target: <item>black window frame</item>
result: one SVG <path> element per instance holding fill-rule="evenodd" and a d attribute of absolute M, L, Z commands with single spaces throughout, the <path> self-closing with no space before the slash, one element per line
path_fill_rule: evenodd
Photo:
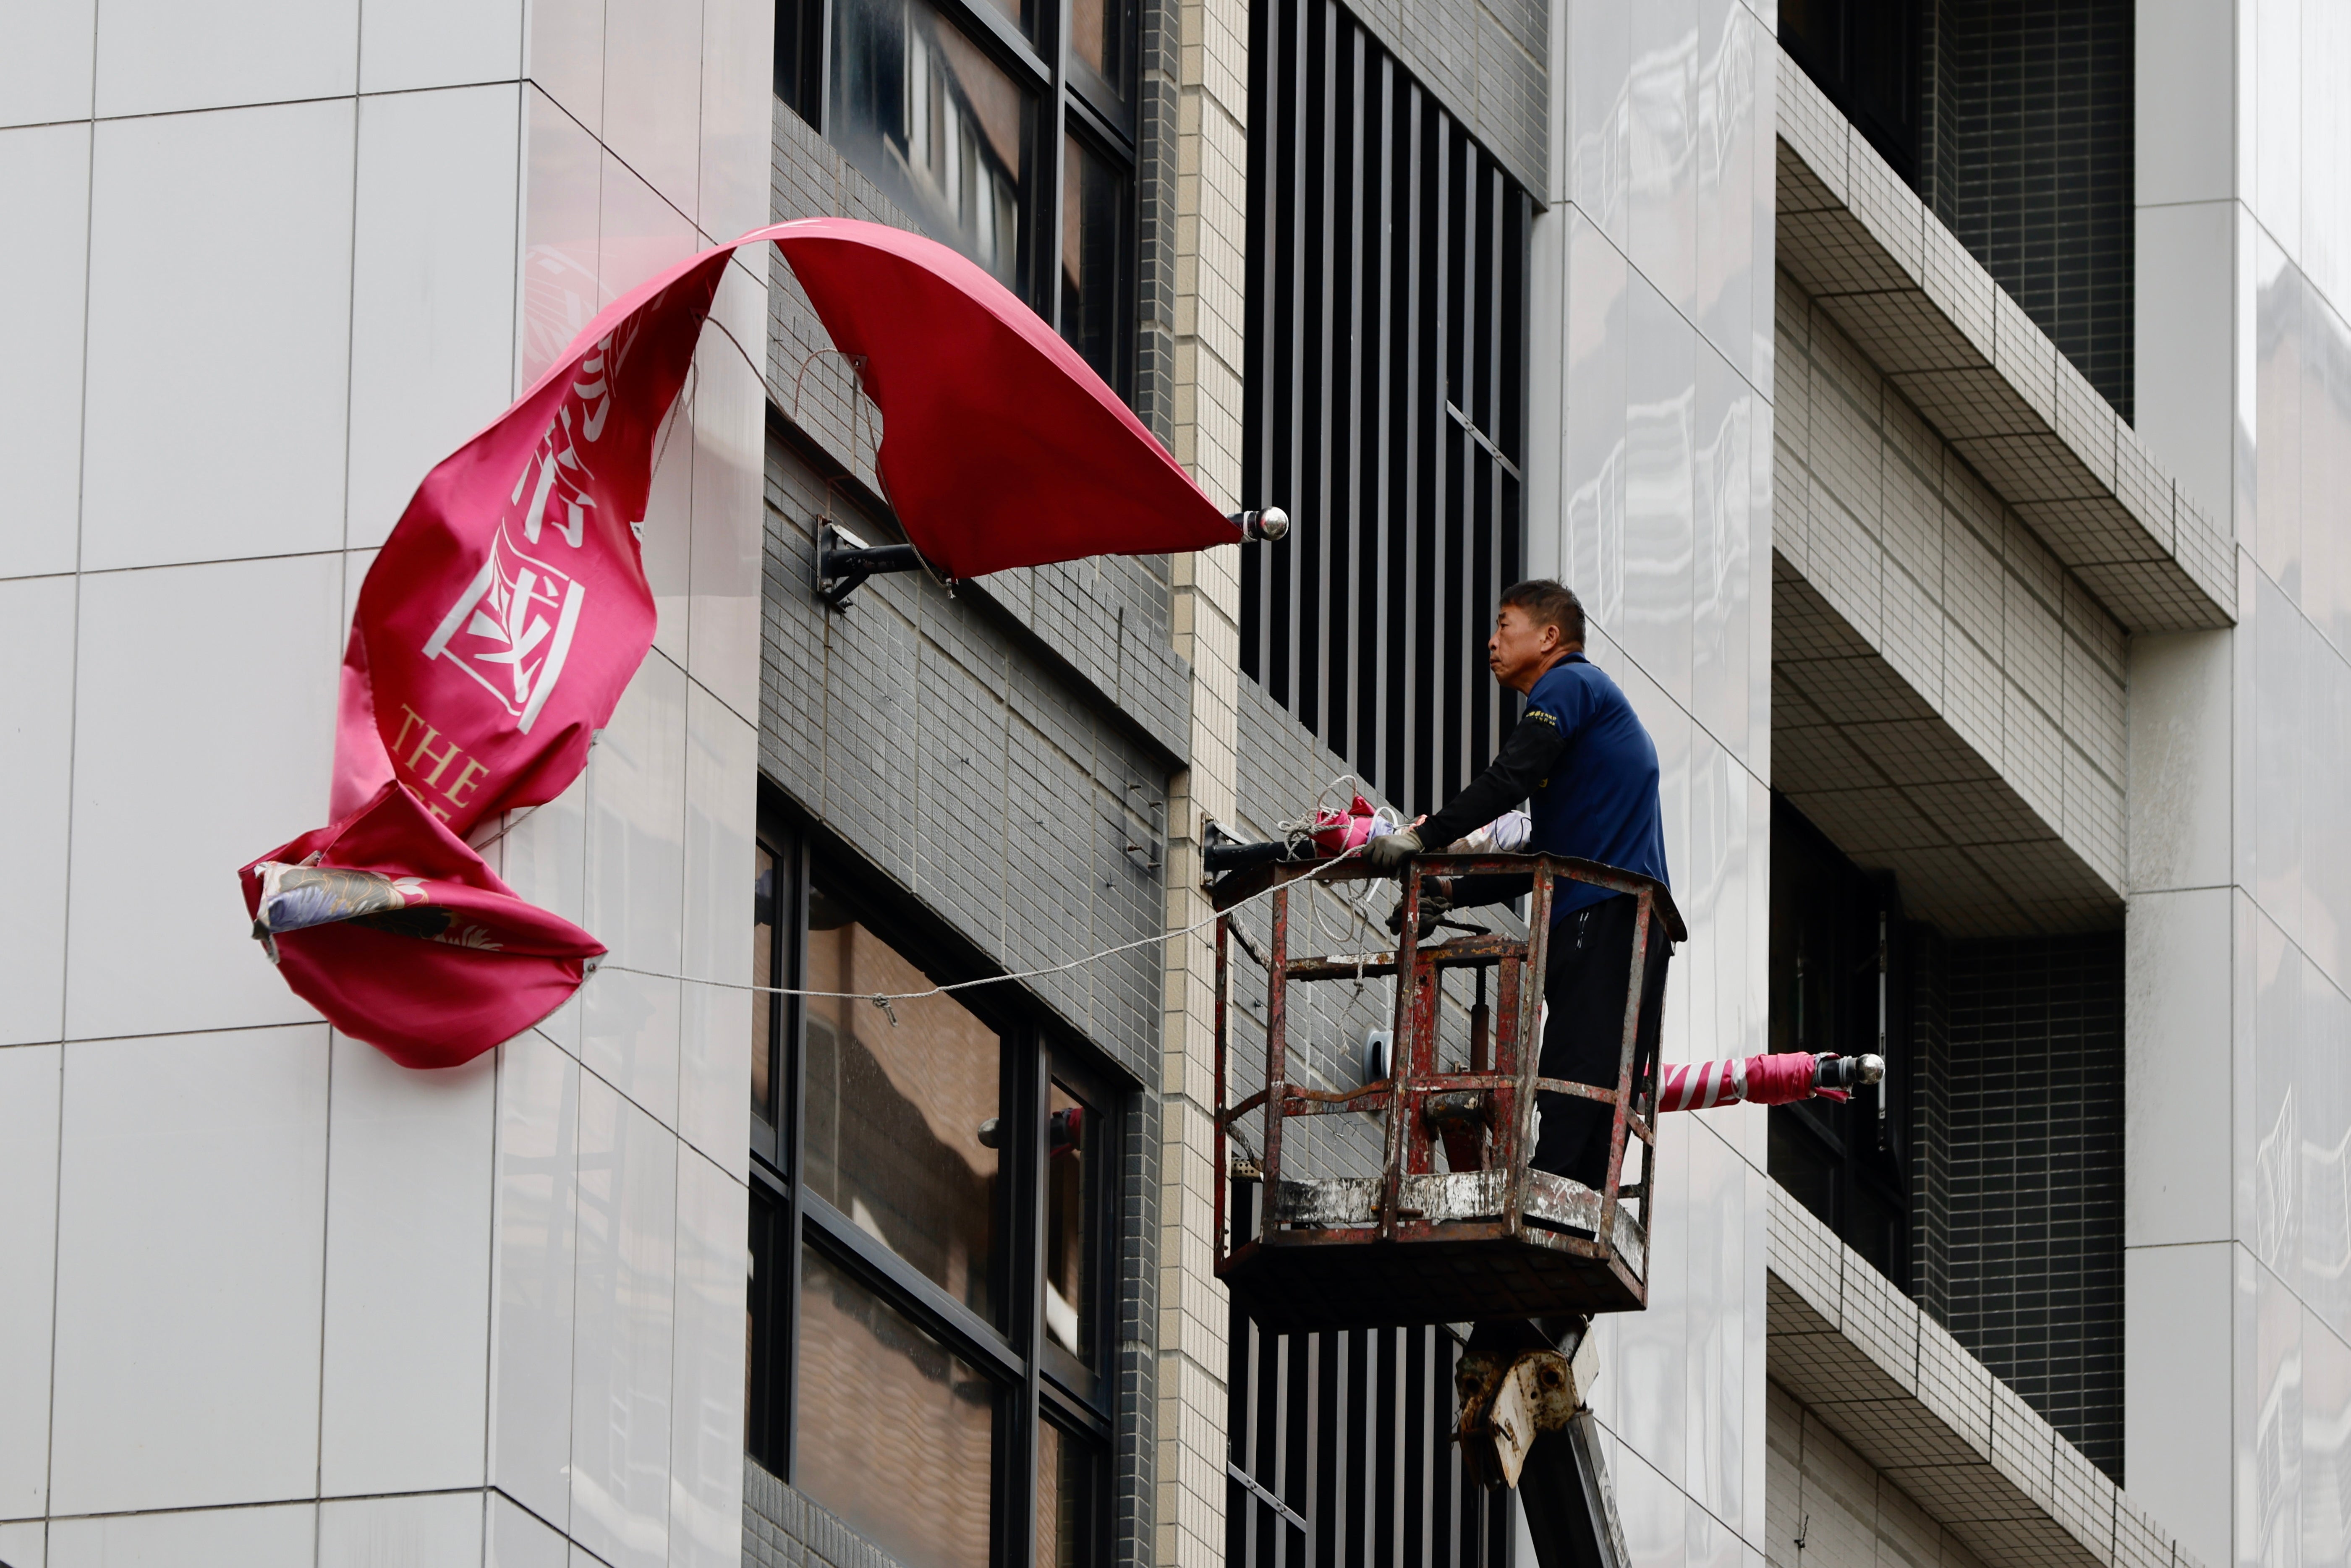
<path fill-rule="evenodd" d="M 1050 1420 L 1092 1452 L 1091 1495 L 1081 1504 L 1081 1564 L 1112 1561 L 1113 1479 L 1118 1437 L 1116 1354 L 1124 1141 L 1139 1089 L 1009 983 L 962 992 L 957 999 L 998 1030 L 1003 1042 L 999 1107 L 1007 1124 L 999 1148 L 1029 1150 L 1033 1158 L 1002 1162 L 999 1261 L 1000 1325 L 989 1322 L 804 1186 L 797 1168 L 806 1103 L 807 1008 L 799 998 L 774 998 L 766 1040 L 774 1116 L 753 1104 L 749 1120 L 751 1211 L 746 1452 L 787 1482 L 796 1482 L 798 1428 L 793 1387 L 804 1252 L 810 1247 L 994 1382 L 1001 1393 L 992 1450 L 991 1563 L 1028 1568 L 1036 1559 L 1039 1424 Z M 759 891 L 769 922 L 773 984 L 795 987 L 805 973 L 809 889 L 819 874 L 866 928 L 937 984 L 1001 973 L 910 896 L 894 895 L 872 867 L 763 788 L 758 846 L 775 857 L 776 876 Z M 1056 1084 L 1084 1106 L 1093 1244 L 1091 1260 L 1092 1366 L 1049 1342 L 1044 1313 L 1050 1092 Z"/>
<path fill-rule="evenodd" d="M 1117 261 L 1110 286 L 1120 305 L 1110 364 L 1095 366 L 1114 392 L 1134 401 L 1140 311 L 1141 0 L 1109 0 L 1121 14 L 1113 73 L 1099 74 L 1070 47 L 1071 0 L 1033 0 L 1032 34 L 986 0 L 909 0 L 927 6 L 1032 97 L 1038 108 L 1028 154 L 1032 171 L 1018 221 L 1019 236 L 1017 293 L 1059 332 L 1070 331 L 1062 319 L 1061 253 L 1065 134 L 1078 138 L 1112 164 L 1124 181 Z M 832 123 L 833 0 L 778 0 L 773 92 L 822 135 Z"/>

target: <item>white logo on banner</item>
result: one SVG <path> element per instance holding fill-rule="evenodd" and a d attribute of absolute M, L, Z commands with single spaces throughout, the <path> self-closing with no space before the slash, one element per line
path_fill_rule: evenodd
<path fill-rule="evenodd" d="M 502 526 L 481 569 L 423 648 L 426 659 L 449 658 L 497 698 L 527 735 L 556 685 L 573 642 L 584 598 L 585 584 L 517 549 Z"/>
<path fill-rule="evenodd" d="M 575 577 L 520 550 L 502 523 L 486 559 L 423 649 L 426 659 L 449 658 L 496 697 L 528 735 L 560 676 L 578 626 L 586 588 Z M 613 382 L 637 336 L 632 327 L 617 347 L 609 334 L 582 360 L 568 392 L 514 486 L 509 501 L 520 507 L 524 541 L 536 548 L 549 519 L 564 543 L 577 550 L 586 542 L 587 513 L 598 504 L 588 489 L 592 475 L 579 447 L 600 440 L 612 408 Z"/>

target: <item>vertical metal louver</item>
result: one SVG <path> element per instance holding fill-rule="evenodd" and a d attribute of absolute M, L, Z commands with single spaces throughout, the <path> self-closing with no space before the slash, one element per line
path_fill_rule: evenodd
<path fill-rule="evenodd" d="M 1486 1491 L 1468 1477 L 1449 1437 L 1458 1343 L 1445 1326 L 1273 1335 L 1236 1312 L 1230 1352 L 1232 1445 L 1228 1499 L 1228 1563 L 1230 1568 L 1508 1568 L 1511 1542 L 1509 1493 Z"/>
<path fill-rule="evenodd" d="M 1487 152 L 1345 10 L 1327 0 L 1257 0 L 1253 12 L 1243 504 L 1284 506 L 1296 522 L 1285 547 L 1243 553 L 1242 669 L 1399 805 L 1432 810 L 1489 758 L 1516 707 L 1485 673 L 1483 643 L 1496 595 L 1521 571 L 1527 252 L 1531 201 Z"/>

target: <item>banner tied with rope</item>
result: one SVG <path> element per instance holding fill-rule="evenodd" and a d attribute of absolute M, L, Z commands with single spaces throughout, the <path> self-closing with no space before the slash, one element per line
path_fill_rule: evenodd
<path fill-rule="evenodd" d="M 465 841 L 496 817 L 554 799 L 572 782 L 653 643 L 656 612 L 640 548 L 659 434 L 681 392 L 726 265 L 739 246 L 774 243 L 883 415 L 877 468 L 898 522 L 928 567 L 949 580 L 1104 553 L 1157 554 L 1238 541 L 1239 534 L 1069 344 L 990 276 L 935 241 L 879 225 L 822 217 L 766 227 L 679 263 L 612 302 L 511 407 L 425 476 L 365 578 L 344 657 L 329 826 L 302 835 L 244 866 L 240 879 L 254 933 L 289 986 L 337 1027 L 412 1067 L 455 1066 L 538 1021 L 570 996 L 606 952 L 595 936 L 517 896 Z"/>

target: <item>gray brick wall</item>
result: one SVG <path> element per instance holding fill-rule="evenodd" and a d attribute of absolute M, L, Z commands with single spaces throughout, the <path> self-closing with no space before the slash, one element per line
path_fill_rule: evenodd
<path fill-rule="evenodd" d="M 1538 0 L 1350 0 L 1347 8 L 1499 160 L 1520 184 L 1539 196 L 1548 188 L 1549 6 Z"/>
<path fill-rule="evenodd" d="M 828 1511 L 752 1460 L 746 1458 L 744 1486 L 745 1568 L 900 1568 L 898 1563 Z"/>
<path fill-rule="evenodd" d="M 978 592 L 998 603 L 1078 674 L 1128 710 L 1177 758 L 1185 752 L 1188 669 L 1170 648 L 1170 589 L 1166 557 L 1111 557 L 996 574 L 959 592 Z M 835 350 L 780 254 L 771 256 L 767 376 L 770 399 L 786 419 L 806 436 L 826 481 L 799 498 L 802 520 L 823 514 L 834 493 L 870 499 L 881 492 L 874 462 L 883 433 L 879 412 L 857 389 L 852 371 Z M 778 221 L 819 214 L 848 216 L 909 228 L 916 226 L 798 116 L 777 101 L 770 214 Z M 880 543 L 896 537 L 894 527 L 872 517 L 846 525 Z"/>
<path fill-rule="evenodd" d="M 1550 187 L 1552 85 L 1552 11 L 1540 0 L 1351 0 L 1347 7 L 1483 144 L 1537 200 Z"/>
<path fill-rule="evenodd" d="M 956 600 L 918 572 L 869 580 L 842 612 L 825 609 L 810 591 L 815 534 L 808 521 L 826 499 L 807 465 L 773 441 L 768 470 L 768 528 L 763 640 L 762 770 L 770 780 L 997 962 L 1024 970 L 1150 936 L 1160 929 L 1162 806 L 1176 759 L 1169 747 L 1103 691 L 1060 666 L 1008 615 L 967 591 Z M 1147 948 L 1029 984 L 1038 997 L 1144 1082 L 1154 1079 L 1160 956 Z M 834 516 L 853 528 L 871 525 L 835 498 Z"/>
<path fill-rule="evenodd" d="M 888 882 L 927 906 L 992 960 L 1012 970 L 1033 968 L 1155 935 L 1162 929 L 1164 804 L 1176 756 L 1110 693 L 1081 678 L 991 598 L 967 591 L 955 599 L 920 574 L 873 580 L 859 590 L 847 612 L 828 612 L 810 592 L 813 534 L 805 520 L 825 498 L 826 486 L 783 439 L 769 440 L 761 739 L 761 773 Z M 1123 1562 L 1142 1562 L 1149 1536 L 1152 1386 L 1156 1311 L 1157 1098 L 1139 1092 L 1125 1098 L 1114 1506 Z M 1027 991 L 1144 1087 L 1157 1084 L 1162 978 L 1161 949 L 1148 945 L 1110 960 L 1024 984 Z M 827 1543 L 847 1536 L 795 1533 L 821 1513 L 799 1503 L 770 1515 L 747 1489 L 747 1513 L 764 1522 L 747 1535 L 747 1562 L 819 1562 L 853 1568 Z M 832 514 L 854 529 L 864 520 L 834 494 Z M 1182 708 L 1165 721 L 1182 735 Z M 769 1548 L 807 1555 L 761 1557 Z"/>
<path fill-rule="evenodd" d="M 767 539 L 763 603 L 761 773 L 884 879 L 917 899 L 995 962 L 1013 970 L 1046 966 L 1162 931 L 1167 786 L 1189 747 L 1190 668 L 1172 652 L 1167 559 L 1113 557 L 998 575 L 946 591 L 920 573 L 876 580 L 860 589 L 847 612 L 827 612 L 810 593 L 815 523 L 827 517 L 876 542 L 895 537 L 873 471 L 879 423 L 779 257 L 770 272 Z M 1152 1556 L 1161 1134 L 1158 1096 L 1138 1092 L 1125 1099 L 1112 1507 L 1115 1562 L 1138 1564 Z M 1158 1085 L 1164 958 L 1156 945 L 1026 986 L 1032 997 L 1146 1089 Z M 1165 329 L 1173 318 L 1172 268 L 1152 242 L 1155 160 L 1155 93 L 1172 100 L 1174 29 L 1156 3 L 1144 10 L 1144 319 L 1139 398 L 1147 422 L 1165 438 Z M 885 1568 L 888 1557 L 757 1464 L 746 1464 L 745 1563 Z M 906 226 L 906 220 L 794 113 L 777 106 L 771 208 L 777 219 L 831 213 Z"/>

